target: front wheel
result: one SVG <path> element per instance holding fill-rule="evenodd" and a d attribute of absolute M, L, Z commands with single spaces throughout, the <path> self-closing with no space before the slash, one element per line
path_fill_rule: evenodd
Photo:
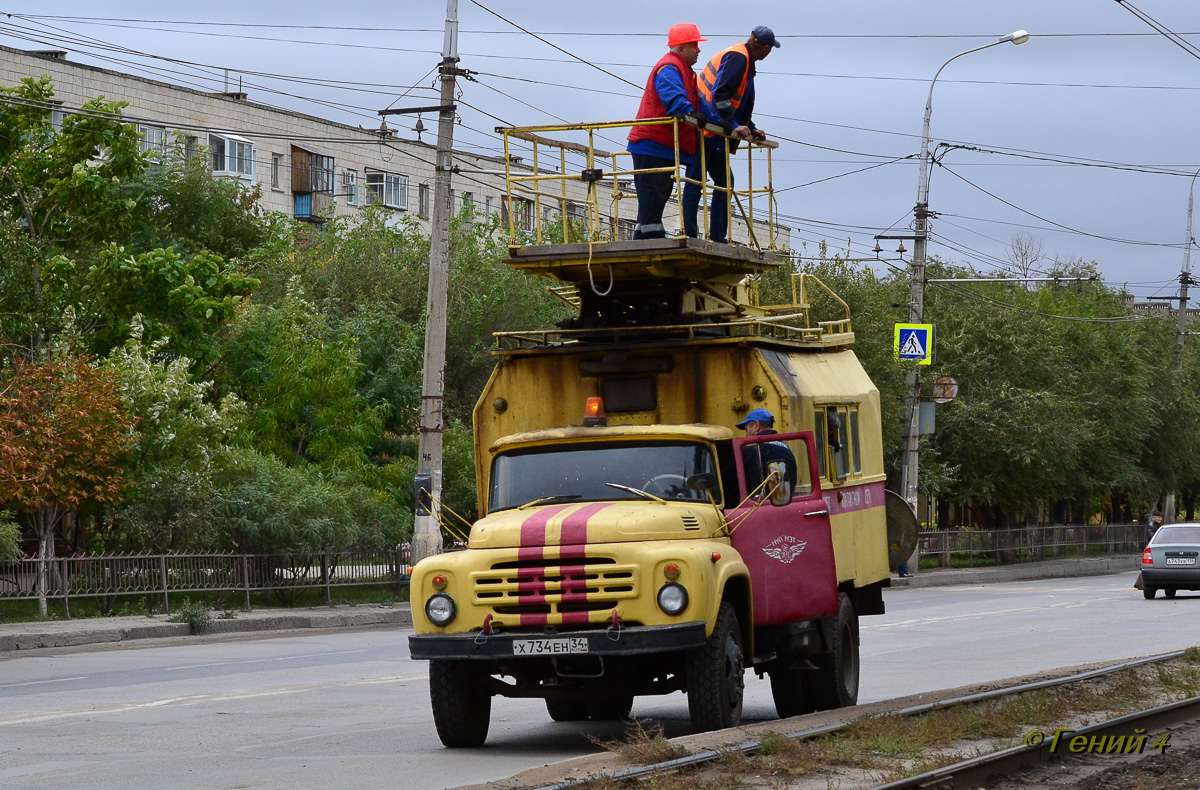
<path fill-rule="evenodd" d="M 741 634 L 736 613 L 731 604 L 723 602 L 720 607 L 713 632 L 704 645 L 689 651 L 686 664 L 686 681 L 689 713 L 693 727 L 699 732 L 735 727 L 740 723 L 744 692 L 744 659 Z"/>
<path fill-rule="evenodd" d="M 851 706 L 857 703 L 859 680 L 859 638 L 858 619 L 847 593 L 839 593 L 839 606 L 834 632 L 832 648 L 829 653 L 818 656 L 816 662 L 818 669 L 809 675 L 810 689 L 817 710 L 826 710 Z"/>
<path fill-rule="evenodd" d="M 432 660 L 429 669 L 431 703 L 436 730 L 443 744 L 449 748 L 467 748 L 481 746 L 486 739 L 490 721 L 491 697 L 484 685 L 484 676 L 479 670 L 464 662 L 445 660 Z"/>

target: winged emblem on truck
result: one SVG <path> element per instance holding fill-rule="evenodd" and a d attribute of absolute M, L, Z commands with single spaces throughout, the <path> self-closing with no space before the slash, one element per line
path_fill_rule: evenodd
<path fill-rule="evenodd" d="M 785 542 L 784 539 L 780 539 L 763 548 L 765 554 L 786 564 L 790 564 L 793 560 L 801 554 L 807 545 L 807 541 L 795 541 L 795 539 Z"/>

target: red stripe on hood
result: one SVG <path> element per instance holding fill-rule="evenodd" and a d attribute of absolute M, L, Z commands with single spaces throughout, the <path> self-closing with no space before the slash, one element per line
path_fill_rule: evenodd
<path fill-rule="evenodd" d="M 584 557 L 587 540 L 587 525 L 590 518 L 600 511 L 610 506 L 610 503 L 598 503 L 584 506 L 567 516 L 562 523 L 560 533 L 560 558 L 565 559 L 576 559 Z"/>
<path fill-rule="evenodd" d="M 566 505 L 554 507 L 547 507 L 533 514 L 521 524 L 520 547 L 518 554 L 518 559 L 523 560 L 540 559 L 544 558 L 544 553 L 546 538 L 546 531 L 549 520 L 574 505 Z"/>

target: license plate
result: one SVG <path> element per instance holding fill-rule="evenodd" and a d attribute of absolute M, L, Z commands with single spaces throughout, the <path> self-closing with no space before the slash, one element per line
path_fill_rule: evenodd
<path fill-rule="evenodd" d="M 1197 561 L 1195 557 L 1169 557 L 1165 559 L 1165 565 L 1188 566 L 1195 566 Z"/>
<path fill-rule="evenodd" d="M 529 639 L 513 640 L 513 655 L 521 656 L 584 654 L 590 652 L 587 637 L 573 637 L 571 638 L 537 639 Z"/>

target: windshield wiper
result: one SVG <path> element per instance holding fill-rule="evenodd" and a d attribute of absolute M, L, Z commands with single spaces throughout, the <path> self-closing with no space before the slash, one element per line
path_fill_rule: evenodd
<path fill-rule="evenodd" d="M 521 510 L 539 504 L 547 504 L 562 501 L 566 501 L 581 498 L 582 494 L 561 494 L 557 495 L 551 495 L 539 498 L 519 506 L 515 509 Z"/>
<path fill-rule="evenodd" d="M 666 500 L 649 493 L 643 490 L 630 486 L 618 483 L 610 482 L 606 482 L 605 485 L 611 487 L 629 492 L 634 494 L 663 504 L 667 504 Z"/>

